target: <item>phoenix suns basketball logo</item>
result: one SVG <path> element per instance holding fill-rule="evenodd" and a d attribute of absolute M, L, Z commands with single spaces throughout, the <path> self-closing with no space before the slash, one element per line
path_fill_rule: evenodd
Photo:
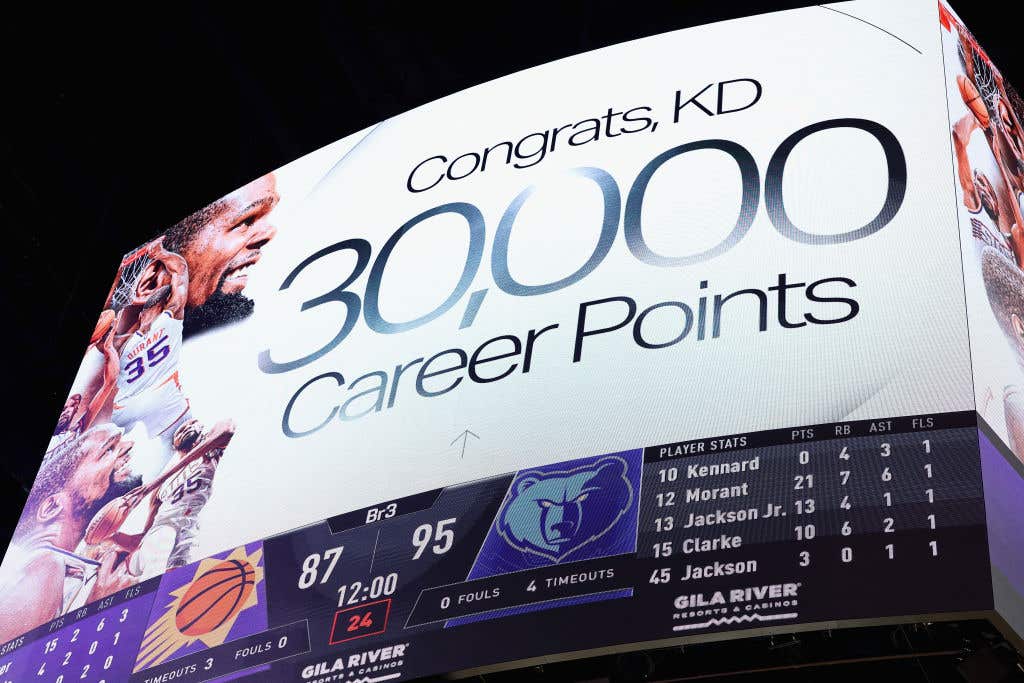
<path fill-rule="evenodd" d="M 251 609 L 260 605 L 261 585 L 265 576 L 262 562 L 263 550 L 257 543 L 254 549 L 237 548 L 225 557 L 209 558 L 183 569 L 166 594 L 168 599 L 162 613 L 146 629 L 134 671 L 139 671 L 193 651 L 222 644 L 230 637 L 234 638 L 265 628 L 265 610 Z"/>

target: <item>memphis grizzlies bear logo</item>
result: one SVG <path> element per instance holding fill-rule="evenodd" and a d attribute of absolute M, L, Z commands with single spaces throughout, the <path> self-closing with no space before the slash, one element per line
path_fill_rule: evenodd
<path fill-rule="evenodd" d="M 628 466 L 622 457 L 610 456 L 591 464 L 566 471 L 527 471 L 517 477 L 499 517 L 498 532 L 507 543 L 520 551 L 535 554 L 559 563 L 574 552 L 608 533 L 631 507 L 634 495 L 633 486 L 627 476 Z"/>

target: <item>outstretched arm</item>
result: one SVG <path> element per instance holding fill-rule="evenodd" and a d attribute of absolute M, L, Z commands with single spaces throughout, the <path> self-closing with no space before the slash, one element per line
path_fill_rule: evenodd
<path fill-rule="evenodd" d="M 212 450 L 226 448 L 236 430 L 233 421 L 226 420 L 215 424 L 205 439 L 186 454 L 173 466 L 166 470 L 150 483 L 139 487 L 121 497 L 110 502 L 96 513 L 85 532 L 85 541 L 90 545 L 97 545 L 110 539 L 120 528 L 135 507 L 143 501 L 144 497 L 157 490 L 169 479 L 199 458 L 207 456 Z M 128 536 L 121 539 L 130 543 Z"/>
<path fill-rule="evenodd" d="M 89 402 L 85 413 L 82 418 L 82 431 L 89 429 L 103 411 L 111 398 L 116 388 L 116 383 L 120 370 L 120 362 L 119 355 L 114 346 L 114 325 L 106 334 L 99 347 L 103 354 L 104 360 L 101 383 Z"/>
<path fill-rule="evenodd" d="M 967 209 L 973 213 L 980 211 L 982 207 L 981 197 L 974 183 L 973 172 L 967 152 L 967 148 L 971 134 L 980 127 L 976 118 L 973 114 L 967 114 L 956 123 L 953 129 L 952 135 L 956 159 L 958 176 L 964 195 L 964 203 Z"/>
<path fill-rule="evenodd" d="M 129 499 L 129 506 L 133 507 L 139 503 L 144 496 L 157 489 L 168 479 L 183 469 L 191 462 L 208 455 L 212 450 L 226 448 L 234 435 L 235 427 L 233 420 L 228 419 L 216 423 L 209 431 L 204 439 L 187 453 L 172 467 L 166 470 L 151 482 L 127 494 L 122 498 Z"/>
<path fill-rule="evenodd" d="M 113 543 L 119 546 L 129 553 L 133 552 L 137 550 L 143 539 L 152 527 L 159 509 L 162 502 L 155 493 L 150 500 L 150 504 L 147 518 L 140 532 L 135 534 L 129 534 L 119 531 L 115 532 L 110 538 Z"/>
<path fill-rule="evenodd" d="M 176 253 L 169 251 L 163 247 L 163 236 L 152 242 L 149 247 L 149 253 L 152 258 L 163 264 L 170 277 L 171 293 L 165 308 L 177 319 L 182 319 L 188 292 L 188 270 L 187 263 L 183 257 Z"/>
<path fill-rule="evenodd" d="M 96 580 L 86 602 L 92 602 L 103 598 L 117 591 L 135 584 L 139 580 L 128 571 L 125 553 L 115 550 L 110 550 L 100 560 L 101 564 L 98 570 Z"/>
<path fill-rule="evenodd" d="M 236 428 L 234 421 L 229 419 L 216 422 L 203 439 L 201 443 L 197 444 L 189 453 L 185 455 L 184 460 L 191 460 L 201 457 L 207 457 L 214 449 L 223 449 L 227 447 L 234 435 Z"/>

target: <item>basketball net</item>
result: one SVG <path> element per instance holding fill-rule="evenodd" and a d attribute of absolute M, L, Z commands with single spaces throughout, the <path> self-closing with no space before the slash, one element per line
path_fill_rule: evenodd
<path fill-rule="evenodd" d="M 148 245 L 144 245 L 125 256 L 120 268 L 111 293 L 108 307 L 117 312 L 134 302 L 137 283 L 145 269 L 152 261 L 147 252 Z"/>

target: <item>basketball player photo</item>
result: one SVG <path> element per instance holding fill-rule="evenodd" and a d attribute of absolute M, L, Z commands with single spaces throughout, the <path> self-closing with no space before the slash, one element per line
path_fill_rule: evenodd
<path fill-rule="evenodd" d="M 1003 377 L 1003 388 L 988 386 L 991 396 L 1002 396 L 1002 410 L 996 409 L 996 402 L 984 401 L 985 418 L 991 422 L 1004 422 L 1009 444 L 1018 457 L 1024 460 L 1024 413 L 1022 409 L 1020 385 L 1024 380 L 1024 240 L 1024 104 L 968 30 L 940 3 L 940 17 L 946 49 L 947 70 L 956 87 L 949 90 L 952 125 L 951 136 L 962 205 L 968 213 L 975 248 L 973 252 L 991 312 L 1009 351 L 1020 371 L 1016 377 Z M 991 350 L 979 344 L 979 353 L 988 355 Z"/>
<path fill-rule="evenodd" d="M 144 423 L 150 438 L 158 438 L 169 441 L 176 427 L 189 418 L 190 407 L 178 376 L 178 364 L 183 342 L 183 319 L 188 286 L 188 268 L 183 258 L 162 248 L 161 239 L 156 239 L 143 249 L 148 263 L 136 282 L 131 298 L 117 312 L 112 328 L 119 361 L 119 368 L 111 408 L 111 421 L 127 430 L 138 422 Z"/>
<path fill-rule="evenodd" d="M 137 486 L 138 480 L 132 475 L 128 465 L 134 443 L 123 438 L 122 430 L 111 424 L 102 424 L 71 438 L 56 449 L 43 464 L 15 532 L 0 575 L 0 611 L 5 617 L 0 623 L 0 641 L 7 641 L 30 627 L 46 622 L 137 581 L 128 572 L 123 553 L 111 549 L 99 556 L 90 557 L 79 550 L 91 521 L 103 508 Z"/>
<path fill-rule="evenodd" d="M 141 580 L 190 563 L 198 535 L 199 515 L 210 496 L 216 467 L 234 433 L 234 423 L 225 420 L 208 431 L 194 419 L 181 426 L 174 435 L 174 457 L 165 471 L 156 480 L 137 488 L 100 510 L 92 519 L 84 537 L 85 552 L 108 545 L 128 555 L 126 562 L 131 574 Z M 147 496 L 149 501 L 148 516 L 141 532 L 133 534 L 122 533 L 121 528 L 128 516 Z"/>
<path fill-rule="evenodd" d="M 123 259 L 44 457 L 44 463 L 0 574 L 0 611 L 11 618 L 3 621 L 20 632 L 123 588 L 195 561 L 203 510 L 213 493 L 214 474 L 234 434 L 234 423 L 220 415 L 201 420 L 195 416 L 179 369 L 188 336 L 245 319 L 256 306 L 245 294 L 249 273 L 277 232 L 269 216 L 279 200 L 274 176 L 270 173 L 195 212 Z M 229 409 L 232 397 L 226 392 L 223 403 Z M 0 632 L 0 642 L 17 634 Z"/>
<path fill-rule="evenodd" d="M 244 294 L 249 272 L 261 258 L 263 249 L 275 236 L 277 231 L 269 217 L 279 200 L 274 174 L 267 174 L 184 219 L 166 231 L 163 237 L 163 248 L 181 256 L 187 265 L 188 283 L 184 331 L 187 336 L 244 319 L 253 313 L 256 304 Z"/>
<path fill-rule="evenodd" d="M 86 431 L 96 422 L 110 422 L 109 400 L 115 386 L 119 368 L 111 325 L 114 318 L 112 311 L 104 311 L 91 340 L 71 394 L 65 403 L 53 435 L 48 445 L 44 460 L 56 451 L 58 447 Z"/>

